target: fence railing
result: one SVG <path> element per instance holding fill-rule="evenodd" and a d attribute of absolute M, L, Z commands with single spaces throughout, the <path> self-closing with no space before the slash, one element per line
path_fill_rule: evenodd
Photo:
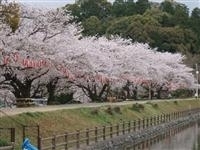
<path fill-rule="evenodd" d="M 0 128 L 0 144 L 1 142 L 0 146 L 0 150 L 14 150 L 15 140 L 15 128 Z"/>
<path fill-rule="evenodd" d="M 83 146 L 87 146 L 93 143 L 117 136 L 136 131 L 140 130 L 167 122 L 196 113 L 200 112 L 199 108 L 196 109 L 188 110 L 187 111 L 175 112 L 167 114 L 163 114 L 146 118 L 139 119 L 131 121 L 124 121 L 116 124 L 112 124 L 105 126 L 104 126 L 99 127 L 97 126 L 92 129 L 86 128 L 88 129 L 82 130 L 77 130 L 74 132 L 66 132 L 62 134 L 52 136 L 47 138 L 39 137 L 38 142 L 39 140 L 38 146 L 40 150 L 50 150 L 63 149 L 67 150 L 72 147 L 78 149 Z"/>
<path fill-rule="evenodd" d="M 31 141 L 31 143 L 38 146 L 39 148 L 39 143 L 40 131 L 40 127 L 37 123 L 37 125 L 23 125 L 22 128 L 22 136 L 23 142 L 25 138 L 28 137 Z"/>

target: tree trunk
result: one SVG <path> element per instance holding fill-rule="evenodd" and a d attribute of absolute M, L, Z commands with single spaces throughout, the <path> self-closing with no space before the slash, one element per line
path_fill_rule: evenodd
<path fill-rule="evenodd" d="M 48 94 L 49 94 L 48 97 L 48 102 L 46 103 L 51 104 L 55 103 L 55 96 L 56 86 L 58 82 L 59 78 L 55 78 L 51 80 L 50 80 L 48 84 L 46 85 Z"/>
<path fill-rule="evenodd" d="M 47 91 L 48 91 L 49 95 L 48 96 L 48 104 L 53 104 L 53 103 L 55 100 L 55 89 L 53 87 L 49 87 Z"/>
<path fill-rule="evenodd" d="M 101 92 L 97 92 L 97 89 L 94 89 L 92 88 L 96 86 L 89 87 L 91 86 L 86 86 L 88 87 L 81 85 L 76 85 L 80 88 L 82 88 L 82 90 L 89 98 L 92 102 L 101 102 L 105 100 L 107 96 L 106 93 L 107 94 L 109 91 L 109 86 L 108 84 L 104 84 L 100 91 Z M 105 94 L 106 96 L 104 97 L 103 97 Z"/>
<path fill-rule="evenodd" d="M 161 89 L 160 89 L 158 90 L 157 91 L 157 99 L 161 99 Z"/>
<path fill-rule="evenodd" d="M 151 86 L 149 86 L 149 100 L 152 100 L 154 95 L 154 91 L 153 91 Z"/>
<path fill-rule="evenodd" d="M 133 91 L 133 96 L 134 100 L 135 100 L 139 99 L 137 98 L 138 94 L 137 87 L 135 87 L 135 89 Z"/>

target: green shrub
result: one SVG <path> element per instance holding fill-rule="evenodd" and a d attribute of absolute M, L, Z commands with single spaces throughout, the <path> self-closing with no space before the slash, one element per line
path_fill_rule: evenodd
<path fill-rule="evenodd" d="M 144 110 L 144 105 L 136 103 L 137 104 L 133 104 L 132 106 L 132 110 L 139 112 Z"/>
<path fill-rule="evenodd" d="M 158 104 L 157 103 L 153 103 L 152 107 L 154 108 L 158 108 Z"/>
<path fill-rule="evenodd" d="M 119 106 L 116 106 L 113 108 L 114 112 L 115 112 L 119 114 L 122 114 L 121 109 Z"/>
<path fill-rule="evenodd" d="M 56 96 L 55 100 L 55 104 L 65 104 L 70 102 L 71 100 L 72 102 L 73 97 L 73 93 L 69 93 L 65 94 L 66 93 L 61 93 L 60 95 Z"/>
<path fill-rule="evenodd" d="M 173 102 L 175 103 L 173 104 L 178 105 L 178 102 L 176 101 Z"/>
<path fill-rule="evenodd" d="M 30 117 L 34 117 L 34 113 L 28 112 L 25 113 L 25 114 Z"/>
<path fill-rule="evenodd" d="M 148 102 L 145 104 L 148 104 L 152 106 L 152 107 L 156 109 L 157 107 L 158 109 L 158 104 L 156 103 Z"/>
<path fill-rule="evenodd" d="M 107 113 L 111 115 L 113 115 L 113 111 L 110 105 L 106 110 L 106 114 Z"/>
<path fill-rule="evenodd" d="M 179 89 L 177 90 L 172 92 L 171 94 L 173 98 L 186 98 L 194 96 L 193 95 L 193 91 L 192 90 L 184 89 Z"/>
<path fill-rule="evenodd" d="M 151 105 L 153 104 L 149 101 L 147 102 L 145 103 Z"/>
<path fill-rule="evenodd" d="M 91 110 L 91 114 L 94 115 L 98 115 L 99 113 L 99 109 L 98 108 L 94 108 Z"/>
<path fill-rule="evenodd" d="M 0 139 L 0 147 L 4 146 L 8 146 L 9 145 L 8 142 L 2 139 Z"/>

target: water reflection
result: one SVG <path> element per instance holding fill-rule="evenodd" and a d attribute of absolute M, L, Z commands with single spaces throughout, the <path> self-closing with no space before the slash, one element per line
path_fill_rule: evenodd
<path fill-rule="evenodd" d="M 195 125 L 184 130 L 172 137 L 169 137 L 151 146 L 147 149 L 145 150 L 200 150 L 200 128 L 197 123 Z"/>

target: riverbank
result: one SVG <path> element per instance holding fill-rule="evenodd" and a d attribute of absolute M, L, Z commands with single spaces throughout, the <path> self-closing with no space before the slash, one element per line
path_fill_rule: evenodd
<path fill-rule="evenodd" d="M 140 118 L 153 116 L 155 115 L 166 114 L 172 112 L 181 111 L 196 108 L 200 108 L 200 101 L 193 99 L 189 99 L 187 100 L 176 100 L 164 101 L 166 100 L 158 101 L 152 101 L 137 103 L 136 102 L 127 104 L 125 106 L 122 102 L 122 105 L 118 104 L 98 104 L 104 106 L 83 107 L 79 106 L 79 108 L 68 109 L 66 105 L 67 110 L 63 105 L 61 110 L 50 111 L 46 112 L 28 112 L 16 115 L 8 116 L 4 116 L 1 112 L 0 119 L 0 127 L 16 127 L 16 138 L 20 144 L 20 142 L 22 139 L 22 125 L 31 125 L 40 124 L 41 137 L 47 137 L 56 134 L 62 133 L 67 131 L 70 132 L 74 131 L 78 129 L 93 128 L 96 126 L 100 126 L 117 123 L 119 122 L 133 120 Z M 31 128 L 27 132 L 27 136 L 31 136 L 35 129 Z"/>
<path fill-rule="evenodd" d="M 134 149 L 138 146 L 142 146 L 143 147 L 148 144 L 149 145 L 151 145 L 152 141 L 157 141 L 161 139 L 166 136 L 169 136 L 175 132 L 181 131 L 199 122 L 200 118 L 200 110 L 198 110 L 193 113 L 189 113 L 185 114 L 186 115 L 181 118 L 175 119 L 165 123 L 157 125 L 153 125 L 147 128 L 137 131 L 118 136 L 116 136 L 116 137 L 95 143 L 84 149 L 87 150 L 115 150 L 130 149 Z"/>

